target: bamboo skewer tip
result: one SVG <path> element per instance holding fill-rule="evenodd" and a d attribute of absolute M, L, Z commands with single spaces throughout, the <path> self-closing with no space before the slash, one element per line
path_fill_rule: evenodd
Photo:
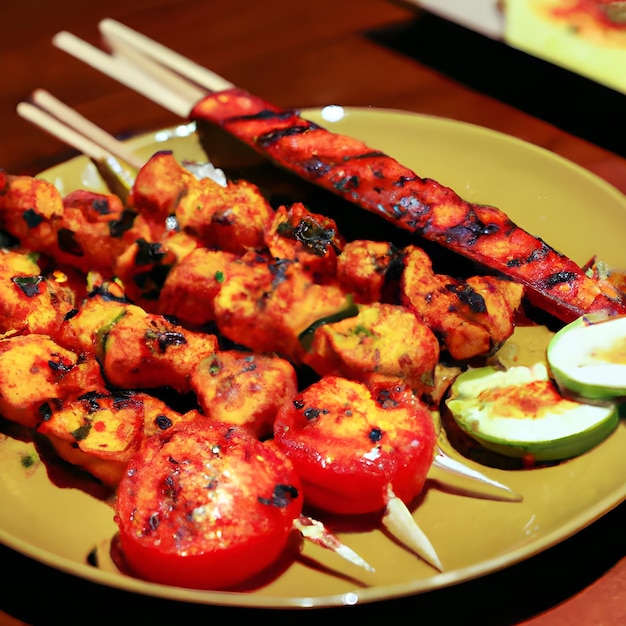
<path fill-rule="evenodd" d="M 382 521 L 385 527 L 393 537 L 410 549 L 418 556 L 438 571 L 443 573 L 443 565 L 434 547 L 424 532 L 419 526 L 402 500 L 396 496 L 389 485 L 387 497 L 387 506 Z"/>

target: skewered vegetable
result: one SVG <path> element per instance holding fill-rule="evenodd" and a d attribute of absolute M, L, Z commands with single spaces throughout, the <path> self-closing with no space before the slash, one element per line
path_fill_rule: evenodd
<path fill-rule="evenodd" d="M 274 442 L 292 462 L 302 481 L 305 501 L 309 507 L 336 514 L 381 514 L 381 520 L 395 536 L 436 568 L 443 569 L 434 549 L 411 515 L 408 506 L 421 492 L 435 452 L 435 431 L 431 414 L 417 399 L 410 389 L 400 382 L 375 385 L 373 391 L 362 383 L 335 376 L 326 376 L 301 392 L 279 409 L 274 426 Z"/>
<path fill-rule="evenodd" d="M 120 484 L 116 505 L 123 559 L 132 572 L 150 581 L 193 588 L 220 589 L 232 588 L 269 567 L 285 549 L 295 520 L 299 517 L 303 503 L 300 481 L 290 462 L 272 447 L 262 443 L 241 428 L 217 422 L 204 421 L 145 439 L 139 452 L 133 458 Z"/>
<path fill-rule="evenodd" d="M 281 408 L 275 420 L 274 435 L 276 445 L 290 458 L 302 480 L 305 498 L 308 504 L 326 511 L 342 514 L 357 514 L 383 512 L 387 504 L 388 486 L 406 503 L 410 503 L 421 491 L 434 456 L 435 432 L 431 415 L 406 386 L 399 384 L 381 388 L 375 398 L 365 384 L 334 376 L 327 376 L 303 390 Z"/>

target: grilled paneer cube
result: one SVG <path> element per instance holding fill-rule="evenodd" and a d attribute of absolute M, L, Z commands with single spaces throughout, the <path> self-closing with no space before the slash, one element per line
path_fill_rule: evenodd
<path fill-rule="evenodd" d="M 215 317 L 219 331 L 226 337 L 253 350 L 263 353 L 274 352 L 295 363 L 302 363 L 303 351 L 299 336 L 315 322 L 345 308 L 347 296 L 337 285 L 316 285 L 298 262 L 286 260 L 273 261 L 262 255 L 250 254 L 230 264 L 225 273 L 224 280 L 214 300 Z"/>
<path fill-rule="evenodd" d="M 36 255 L 14 250 L 0 250 L 0 336 L 10 336 L 16 334 L 50 334 L 56 331 L 63 318 L 75 305 L 75 295 L 70 287 L 64 284 L 65 275 L 57 272 L 58 282 L 53 277 L 43 276 L 35 259 Z"/>
<path fill-rule="evenodd" d="M 45 419 L 53 402 L 81 392 L 85 389 L 103 390 L 105 385 L 100 372 L 100 367 L 95 359 L 84 359 L 76 353 L 62 347 L 48 336 L 30 334 L 0 340 L 0 415 L 14 422 L 33 428 Z"/>
<path fill-rule="evenodd" d="M 61 266 L 67 265 L 83 272 L 96 271 L 111 273 L 116 259 L 133 240 L 150 235 L 146 224 L 141 221 L 135 223 L 136 213 L 126 210 L 118 196 L 85 190 L 75 190 L 63 198 L 55 186 L 43 180 L 24 176 L 7 176 L 5 190 L 0 197 L 0 227 L 18 239 L 23 247 L 45 255 Z"/>
<path fill-rule="evenodd" d="M 264 248 L 263 233 L 273 214 L 272 208 L 255 185 L 246 181 L 228 181 L 225 187 L 209 178 L 198 179 L 188 170 L 178 163 L 170 152 L 159 152 L 152 157 L 139 172 L 131 196 L 133 206 L 154 225 L 153 238 L 158 241 L 173 222 L 177 228 L 194 236 L 206 246 L 239 253 Z"/>
<path fill-rule="evenodd" d="M 148 313 L 135 306 L 129 306 L 112 324 L 100 330 L 100 358 L 104 374 L 109 384 L 122 389 L 140 389 L 162 387 L 169 387 L 181 393 L 190 392 L 190 377 L 196 363 L 214 353 L 217 348 L 217 340 L 214 335 L 186 330 L 163 316 Z"/>
<path fill-rule="evenodd" d="M 50 404 L 50 410 L 38 428 L 39 432 L 47 437 L 61 458 L 70 463 L 80 467 L 108 486 L 116 487 L 133 455 L 137 452 L 144 438 L 195 419 L 205 419 L 196 412 L 181 416 L 163 401 L 149 394 L 128 390 L 108 391 L 90 391 L 56 401 Z"/>
<path fill-rule="evenodd" d="M 402 261 L 402 252 L 393 243 L 368 240 L 354 240 L 346 244 L 337 260 L 337 279 L 342 286 L 352 294 L 356 303 L 368 303 L 386 301 L 390 299 L 388 292 L 393 294 L 403 266 Z"/>
<path fill-rule="evenodd" d="M 411 245 L 405 252 L 404 260 L 405 266 L 401 279 L 401 284 L 403 303 L 412 310 L 438 335 L 444 347 L 453 359 L 462 361 L 492 353 L 507 338 L 512 334 L 514 315 L 521 302 L 523 287 L 506 279 L 491 277 L 478 277 L 462 280 L 434 272 L 428 255 L 420 248 Z"/>
<path fill-rule="evenodd" d="M 434 371 L 439 359 L 439 343 L 432 331 L 412 312 L 403 306 L 383 303 L 358 305 L 358 315 L 336 322 L 323 325 L 316 329 L 311 346 L 303 360 L 322 376 L 333 374 L 368 383 L 378 383 L 400 379 L 419 396 L 432 388 L 434 380 Z"/>
<path fill-rule="evenodd" d="M 213 304 L 213 300 L 227 276 L 229 265 L 239 257 L 234 253 L 202 247 L 198 247 L 178 262 L 168 274 L 159 295 L 157 308 L 160 313 L 173 316 L 181 323 L 194 327 L 201 327 L 215 319 Z"/>
<path fill-rule="evenodd" d="M 279 408 L 297 392 L 297 379 L 295 370 L 289 362 L 276 356 L 233 350 L 217 352 L 211 356 L 202 360 L 192 374 L 191 386 L 205 415 L 212 419 L 239 425 L 250 431 L 258 438 L 264 438 L 272 434 L 274 419 Z"/>
<path fill-rule="evenodd" d="M 316 283 L 334 282 L 336 278 L 337 264 L 337 257 L 346 243 L 331 218 L 310 211 L 301 203 L 294 203 L 288 207 L 282 206 L 277 209 L 271 222 L 266 230 L 265 241 L 270 254 L 273 258 L 297 260 Z"/>
<path fill-rule="evenodd" d="M 113 194 L 104 194 L 83 190 L 75 190 L 63 198 L 63 215 L 55 224 L 56 242 L 53 248 L 46 252 L 59 264 L 72 266 L 83 272 L 96 271 L 110 275 L 114 270 L 116 260 L 135 239 L 148 235 L 145 227 L 137 229 L 134 223 L 135 213 L 126 211 L 119 197 Z"/>
<path fill-rule="evenodd" d="M 151 312 L 159 312 L 158 303 L 163 286 L 170 272 L 185 258 L 199 246 L 198 241 L 186 233 L 176 232 L 157 241 L 140 238 L 130 244 L 116 260 L 114 271 L 115 275 L 123 282 L 125 296 L 134 303 Z"/>
<path fill-rule="evenodd" d="M 53 184 L 46 181 L 27 176 L 5 175 L 3 188 L 0 194 L 0 227 L 19 240 L 24 248 L 39 252 L 48 252 L 56 245 L 56 231 L 54 227 L 55 222 L 61 218 L 64 212 L 62 195 Z"/>
<path fill-rule="evenodd" d="M 137 174 L 129 196 L 129 202 L 152 227 L 151 240 L 159 240 L 168 229 L 167 219 L 174 216 L 176 206 L 180 199 L 186 192 L 188 186 L 193 184 L 194 176 L 190 171 L 180 165 L 173 155 L 171 151 L 159 151 L 149 158 Z"/>
<path fill-rule="evenodd" d="M 256 186 L 246 181 L 229 182 L 226 188 L 209 179 L 202 179 L 189 188 L 176 207 L 175 215 L 181 229 L 197 237 L 205 246 L 242 254 L 249 250 L 260 250 L 264 248 L 264 232 L 267 225 L 272 218 L 273 210 Z"/>

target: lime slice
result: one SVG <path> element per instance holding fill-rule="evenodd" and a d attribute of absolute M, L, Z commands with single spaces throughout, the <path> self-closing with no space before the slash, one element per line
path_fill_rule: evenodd
<path fill-rule="evenodd" d="M 617 406 L 613 404 L 593 405 L 564 398 L 548 375 L 546 367 L 541 363 L 530 367 L 517 366 L 504 371 L 489 367 L 470 369 L 459 376 L 451 387 L 451 392 L 446 404 L 458 426 L 472 438 L 488 449 L 510 457 L 531 457 L 537 461 L 555 461 L 575 457 L 594 447 L 611 434 L 618 424 L 619 416 Z"/>
<path fill-rule="evenodd" d="M 548 345 L 547 358 L 552 375 L 564 394 L 595 401 L 626 397 L 626 317 L 620 316 L 607 318 L 601 315 L 586 315 L 565 326 L 555 334 Z"/>

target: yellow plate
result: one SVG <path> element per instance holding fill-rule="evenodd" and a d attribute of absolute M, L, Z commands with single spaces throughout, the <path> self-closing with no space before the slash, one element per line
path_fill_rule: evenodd
<path fill-rule="evenodd" d="M 622 423 L 612 436 L 589 453 L 557 466 L 530 471 L 508 471 L 471 465 L 523 495 L 520 503 L 473 498 L 444 491 L 432 480 L 413 515 L 436 548 L 446 570 L 438 573 L 376 529 L 341 534 L 344 541 L 377 569 L 370 574 L 314 547 L 305 547 L 304 556 L 263 588 L 237 593 L 188 590 L 146 583 L 123 575 L 111 568 L 94 568 L 86 563 L 91 549 L 106 544 L 116 531 L 112 510 L 105 503 L 79 489 L 56 485 L 41 460 L 26 468 L 23 460 L 34 450 L 30 444 L 0 436 L 0 541 L 16 550 L 53 567 L 105 585 L 139 593 L 197 603 L 255 607 L 323 607 L 366 602 L 426 592 L 491 573 L 536 554 L 574 534 L 621 502 L 626 494 L 626 432 Z M 396 157 L 420 174 L 451 186 L 468 200 L 493 204 L 507 211 L 515 221 L 583 264 L 596 252 L 613 265 L 620 265 L 626 232 L 626 199 L 618 191 L 585 170 L 543 149 L 486 129 L 449 120 L 385 110 L 331 108 L 305 112 L 305 117 L 345 134 L 356 136 Z M 173 149 L 179 158 L 201 159 L 197 141 L 187 125 L 133 139 L 130 143 L 141 155 L 148 156 L 157 149 Z M 87 159 L 80 157 L 45 171 L 42 176 L 56 183 L 64 194 L 77 187 L 100 187 L 98 176 Z"/>

